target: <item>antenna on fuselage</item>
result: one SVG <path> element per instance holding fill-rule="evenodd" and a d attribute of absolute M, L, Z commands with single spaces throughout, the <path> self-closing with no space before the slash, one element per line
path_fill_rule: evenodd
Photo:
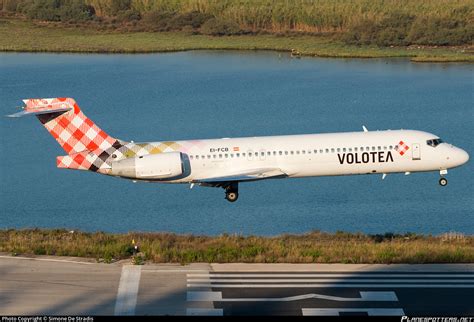
<path fill-rule="evenodd" d="M 368 132 L 367 127 L 366 129 L 365 125 L 362 126 L 364 132 Z"/>

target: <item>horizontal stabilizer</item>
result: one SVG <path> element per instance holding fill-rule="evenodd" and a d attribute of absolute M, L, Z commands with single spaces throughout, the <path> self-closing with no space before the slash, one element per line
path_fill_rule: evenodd
<path fill-rule="evenodd" d="M 65 112 L 69 111 L 73 109 L 75 104 L 74 100 L 65 98 L 49 98 L 45 99 L 24 99 L 23 101 L 25 104 L 23 111 L 13 114 L 7 116 L 10 117 L 20 117 L 32 114 L 35 115 L 58 113 Z"/>

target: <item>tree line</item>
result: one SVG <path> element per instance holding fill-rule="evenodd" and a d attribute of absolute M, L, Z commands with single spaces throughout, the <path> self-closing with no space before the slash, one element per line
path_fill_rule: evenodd
<path fill-rule="evenodd" d="M 98 24 L 109 24 L 118 28 L 125 25 L 134 31 L 185 31 L 213 35 L 226 35 L 264 32 L 269 33 L 284 34 L 288 33 L 333 34 L 350 44 L 387 46 L 422 45 L 460 45 L 473 44 L 474 36 L 474 0 L 284 0 L 0 0 L 0 10 L 26 15 L 30 19 L 63 22 L 88 22 Z"/>

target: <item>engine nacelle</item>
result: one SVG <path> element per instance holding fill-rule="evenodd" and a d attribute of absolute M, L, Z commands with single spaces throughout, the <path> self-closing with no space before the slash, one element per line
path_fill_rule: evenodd
<path fill-rule="evenodd" d="M 153 154 L 135 157 L 113 162 L 110 174 L 123 177 L 142 179 L 165 179 L 179 176 L 184 173 L 184 161 L 181 152 L 164 152 L 166 153 Z"/>

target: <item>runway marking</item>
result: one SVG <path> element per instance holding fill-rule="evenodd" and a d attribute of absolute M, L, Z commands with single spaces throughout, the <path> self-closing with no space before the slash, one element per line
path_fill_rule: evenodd
<path fill-rule="evenodd" d="M 203 308 L 187 308 L 186 311 L 186 315 L 189 316 L 223 316 L 223 309 Z"/>
<path fill-rule="evenodd" d="M 203 283 L 199 284 L 187 284 L 187 287 L 221 288 L 474 288 L 474 284 L 467 285 L 465 284 L 348 284 L 344 283 L 338 284 L 332 283 L 334 284 L 218 284 Z"/>
<path fill-rule="evenodd" d="M 203 301 L 208 302 L 212 301 L 223 302 L 288 302 L 309 299 L 319 299 L 335 301 L 398 301 L 397 295 L 393 292 L 360 292 L 361 298 L 351 298 L 341 297 L 319 294 L 314 294 L 314 293 L 288 297 L 274 298 L 222 298 L 222 292 L 188 291 L 187 294 L 187 301 Z"/>
<path fill-rule="evenodd" d="M 287 274 L 269 274 L 265 273 L 257 274 L 231 274 L 212 273 L 208 274 L 188 274 L 187 277 L 212 277 L 210 278 L 219 277 L 230 277 L 235 278 L 246 277 L 257 278 L 261 277 L 278 278 L 283 278 L 300 277 L 304 278 L 323 277 L 344 277 L 342 278 L 351 277 L 355 278 L 368 277 L 382 277 L 386 278 L 405 277 L 412 277 L 425 278 L 423 277 L 435 278 L 439 277 L 442 278 L 446 278 L 450 277 L 457 278 L 474 278 L 474 274 L 429 274 L 431 273 L 423 274 L 370 274 L 358 273 L 336 274 L 338 273 L 330 274 L 301 274 L 297 273 Z"/>
<path fill-rule="evenodd" d="M 188 279 L 188 283 L 200 283 L 204 282 L 219 283 L 226 282 L 243 283 L 293 283 L 300 282 L 304 283 L 319 282 L 333 282 L 344 283 L 348 282 L 359 283 L 404 283 L 411 283 L 409 282 L 418 283 L 474 283 L 474 279 L 405 279 L 356 279 L 352 278 L 344 279 L 298 279 L 293 279 Z"/>
<path fill-rule="evenodd" d="M 341 312 L 345 312 L 352 313 L 361 312 L 366 313 L 370 316 L 402 316 L 406 313 L 400 308 L 303 308 L 302 311 L 303 316 L 339 316 Z"/>
<path fill-rule="evenodd" d="M 55 259 L 35 258 L 22 257 L 10 256 L 6 256 L 0 255 L 0 258 L 10 259 L 29 260 L 37 261 L 54 262 L 70 263 L 77 264 L 81 264 L 88 265 L 99 264 L 97 263 L 86 262 L 67 260 Z"/>
<path fill-rule="evenodd" d="M 303 315 L 312 316 L 320 315 L 329 316 L 340 315 L 339 313 L 343 312 L 347 312 L 351 313 L 360 312 L 366 313 L 370 316 L 400 316 L 405 315 L 404 309 L 394 308 L 387 309 L 375 308 L 368 308 L 364 309 L 354 308 L 355 309 L 348 308 L 324 309 L 312 308 L 310 309 L 300 309 L 303 311 Z"/>
<path fill-rule="evenodd" d="M 142 269 L 142 272 L 146 272 L 165 273 L 180 273 L 199 272 L 208 272 L 208 270 L 198 270 L 182 269 L 184 270 L 176 269 L 169 269 L 171 270 L 161 269 L 156 270 L 150 269 Z M 207 276 L 207 274 L 198 274 L 201 275 Z M 188 275 L 190 275 L 189 273 Z"/>
<path fill-rule="evenodd" d="M 114 314 L 117 315 L 135 315 L 135 310 L 141 273 L 141 266 L 131 265 L 124 265 L 122 268 L 121 276 L 119 284 Z"/>

